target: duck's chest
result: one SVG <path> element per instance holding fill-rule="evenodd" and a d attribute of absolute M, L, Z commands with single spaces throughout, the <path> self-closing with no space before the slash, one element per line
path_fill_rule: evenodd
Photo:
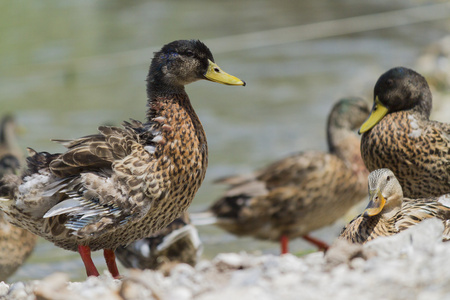
<path fill-rule="evenodd" d="M 415 161 L 424 154 L 423 146 L 425 142 L 427 134 L 426 130 L 422 129 L 420 125 L 420 121 L 412 115 L 402 112 L 387 115 L 383 119 L 369 131 L 363 134 L 361 141 L 361 154 L 366 165 L 370 171 L 381 168 L 403 168 L 408 167 L 404 164 L 409 164 Z"/>
<path fill-rule="evenodd" d="M 164 133 L 164 141 L 156 152 L 157 159 L 159 167 L 164 170 L 174 183 L 186 185 L 197 183 L 200 184 L 205 175 L 208 162 L 208 150 L 205 132 L 197 116 L 190 114 L 186 111 L 182 111 L 167 117 L 167 128 L 171 127 Z M 196 182 L 200 179 L 200 182 Z"/>

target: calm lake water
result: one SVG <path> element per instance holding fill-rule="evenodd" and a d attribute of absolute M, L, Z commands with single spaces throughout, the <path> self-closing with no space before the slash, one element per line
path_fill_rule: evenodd
<path fill-rule="evenodd" d="M 82 1 L 61 0 L 57 1 L 5 1 L 0 4 L 0 75 L 0 105 L 2 112 L 13 112 L 25 132 L 19 137 L 21 146 L 49 152 L 64 150 L 60 145 L 50 142 L 51 138 L 74 138 L 95 132 L 99 124 L 117 124 L 130 118 L 142 120 L 146 112 L 145 78 L 154 51 L 171 40 L 199 38 L 209 45 L 217 63 L 226 71 L 246 81 L 247 87 L 230 87 L 203 81 L 188 86 L 187 90 L 208 136 L 210 162 L 207 176 L 190 209 L 195 212 L 204 209 L 221 195 L 225 188 L 211 183 L 218 177 L 251 171 L 293 152 L 309 149 L 326 150 L 325 123 L 330 106 L 340 97 L 352 95 L 365 97 L 371 102 L 371 91 L 378 77 L 389 68 L 400 65 L 412 67 L 423 49 L 449 32 L 450 20 L 432 12 L 429 21 L 414 23 L 414 16 L 370 15 L 426 5 L 432 6 L 434 1 L 360 1 L 354 0 L 330 1 L 204 1 Z M 31 258 L 10 280 L 37 279 L 56 271 L 68 272 L 74 280 L 85 278 L 84 268 L 78 254 L 60 249 L 41 240 Z M 249 238 L 237 238 L 211 226 L 199 228 L 204 245 L 204 258 L 210 258 L 223 251 L 245 251 L 269 253 L 280 253 L 277 243 L 262 242 Z M 331 25 L 332 31 L 321 23 L 306 29 L 302 25 L 368 15 L 354 20 L 350 29 Z M 318 231 L 314 235 L 331 242 L 342 227 L 343 221 L 338 225 Z M 299 239 L 290 245 L 293 253 L 315 249 Z M 368 30 L 369 19 L 380 28 L 400 19 L 405 25 Z M 99 251 L 94 258 L 101 273 L 106 267 Z M 306 31 L 303 35 L 295 36 L 302 30 Z"/>

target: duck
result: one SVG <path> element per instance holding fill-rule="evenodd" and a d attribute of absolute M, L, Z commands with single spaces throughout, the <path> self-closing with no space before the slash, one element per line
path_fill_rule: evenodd
<path fill-rule="evenodd" d="M 22 150 L 19 145 L 16 135 L 18 128 L 15 118 L 12 114 L 6 114 L 1 117 L 0 123 L 0 159 L 6 158 L 3 162 L 4 164 L 0 170 L 1 171 L 0 175 L 2 176 L 6 174 L 20 172 L 20 166 L 25 162 Z"/>
<path fill-rule="evenodd" d="M 36 245 L 37 237 L 29 231 L 15 226 L 8 222 L 4 213 L 0 211 L 0 281 L 4 281 L 14 274 L 32 253 Z M 4 115 L 0 122 L 0 179 L 6 176 L 20 173 L 22 155 L 15 136 L 15 132 L 17 127 L 14 117 L 11 115 Z"/>
<path fill-rule="evenodd" d="M 236 236 L 251 236 L 258 239 L 280 242 L 282 255 L 289 252 L 288 244 L 291 239 L 301 237 L 321 249 L 328 249 L 328 244 L 309 235 L 310 232 L 331 224 L 341 217 L 353 206 L 365 197 L 368 172 L 365 167 L 359 152 L 360 140 L 356 131 L 369 114 L 370 108 L 367 102 L 360 98 L 348 97 L 340 100 L 333 106 L 329 114 L 327 129 L 328 152 L 313 150 L 299 152 L 276 161 L 250 174 L 237 175 L 220 179 L 216 182 L 229 185 L 224 195 L 213 203 L 206 211 L 192 214 L 193 223 L 197 225 L 214 224 Z"/>
<path fill-rule="evenodd" d="M 432 196 L 438 196 L 450 193 L 450 124 L 436 121 L 429 120 L 432 107 L 432 95 L 427 82 L 423 76 L 413 70 L 403 67 L 397 67 L 389 70 L 380 76 L 374 87 L 374 101 L 370 116 L 362 125 L 359 131 L 362 135 L 361 140 L 361 154 L 368 170 L 372 171 L 382 168 L 389 168 L 395 174 L 403 189 L 404 197 L 415 198 L 422 198 Z"/>
<path fill-rule="evenodd" d="M 202 244 L 197 229 L 190 221 L 189 214 L 185 212 L 166 227 L 148 237 L 136 241 L 125 247 L 118 247 L 115 251 L 116 256 L 123 266 L 127 268 L 160 270 L 158 269 L 169 269 L 179 263 L 185 263 L 194 267 L 202 252 Z"/>
<path fill-rule="evenodd" d="M 56 140 L 68 149 L 62 153 L 37 152 L 29 147 L 26 172 L 20 177 L 13 177 L 3 183 L 7 188 L 0 196 L 0 206 L 13 224 L 26 229 L 64 249 L 79 252 L 88 276 L 100 276 L 91 258 L 91 251 L 102 250 L 108 270 L 114 278 L 120 278 L 114 251 L 120 246 L 125 246 L 137 240 L 147 237 L 168 225 L 188 208 L 204 178 L 208 162 L 208 150 L 205 132 L 186 92 L 185 85 L 200 80 L 206 80 L 232 86 L 244 86 L 245 82 L 225 72 L 216 64 L 209 48 L 199 40 L 177 40 L 167 44 L 154 54 L 147 78 L 147 110 L 145 122 L 134 120 L 124 122 L 122 127 L 99 126 L 98 133 L 71 140 Z"/>
<path fill-rule="evenodd" d="M 444 225 L 443 240 L 445 241 L 450 239 L 450 194 L 446 194 L 438 197 L 430 197 L 414 199 L 405 197 L 400 183 L 392 170 L 385 168 L 370 172 L 368 180 L 369 203 L 363 213 L 359 215 L 343 228 L 338 238 L 356 244 L 363 244 L 376 238 L 382 236 L 391 236 L 411 227 L 426 219 L 433 218 L 437 218 L 443 221 Z"/>

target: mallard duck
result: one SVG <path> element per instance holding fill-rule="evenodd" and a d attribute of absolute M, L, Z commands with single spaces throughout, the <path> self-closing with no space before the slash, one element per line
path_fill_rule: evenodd
<path fill-rule="evenodd" d="M 7 158 L 3 161 L 4 165 L 1 169 L 2 173 L 0 175 L 4 175 L 4 173 L 14 173 L 20 171 L 20 166 L 16 165 L 21 163 L 22 159 L 24 162 L 22 151 L 19 146 L 16 138 L 17 126 L 15 120 L 15 118 L 11 115 L 8 114 L 3 116 L 0 122 L 0 158 Z"/>
<path fill-rule="evenodd" d="M 365 211 L 350 222 L 342 231 L 339 238 L 355 243 L 363 244 L 380 236 L 391 236 L 416 224 L 426 219 L 435 217 L 444 221 L 445 228 L 443 236 L 444 240 L 450 239 L 450 195 L 445 195 L 438 197 L 432 197 L 416 199 L 404 198 L 402 188 L 399 181 L 391 170 L 385 168 L 376 170 L 370 173 L 369 178 L 369 203 Z"/>
<path fill-rule="evenodd" d="M 9 191 L 3 195 L 0 205 L 13 223 L 49 240 L 59 247 L 80 253 L 88 276 L 99 276 L 98 272 L 91 258 L 91 251 L 103 249 L 107 267 L 114 278 L 119 277 L 114 251 L 118 247 L 146 237 L 165 227 L 188 208 L 204 178 L 208 161 L 206 136 L 202 126 L 190 102 L 184 86 L 195 81 L 203 79 L 229 85 L 246 85 L 243 81 L 222 71 L 216 63 L 207 46 L 198 40 L 179 40 L 170 43 L 154 54 L 147 79 L 148 109 L 146 122 L 133 121 L 124 123 L 122 128 L 111 126 L 99 126 L 99 133 L 72 140 L 59 141 L 69 149 L 61 155 L 29 150 L 28 169 L 22 178 L 11 178 L 7 183 Z"/>
<path fill-rule="evenodd" d="M 388 168 L 392 170 L 398 179 L 403 189 L 404 195 L 411 198 L 421 198 L 431 196 L 437 196 L 450 193 L 450 124 L 429 120 L 432 104 L 432 96 L 425 78 L 411 69 L 397 67 L 386 72 L 378 80 L 374 89 L 374 104 L 370 116 L 360 129 L 362 134 L 361 145 L 361 154 L 367 167 L 371 171 L 382 168 Z"/>
<path fill-rule="evenodd" d="M 116 249 L 116 255 L 122 265 L 128 268 L 149 269 L 158 269 L 167 264 L 186 263 L 194 267 L 202 249 L 200 240 L 196 227 L 190 223 L 189 215 L 186 211 L 183 215 L 176 219 L 165 228 L 146 238 L 136 241 L 125 247 L 120 247 Z"/>
<path fill-rule="evenodd" d="M 228 177 L 218 182 L 231 185 L 225 195 L 213 204 L 206 213 L 192 214 L 194 224 L 215 224 L 233 234 L 240 236 L 248 236 L 281 242 L 281 253 L 288 253 L 288 239 L 302 237 L 320 248 L 326 249 L 328 245 L 308 235 L 312 231 L 331 224 L 346 213 L 350 208 L 364 197 L 367 184 L 367 172 L 359 152 L 359 138 L 355 131 L 369 114 L 369 106 L 364 100 L 357 98 L 348 98 L 341 100 L 334 105 L 329 116 L 327 129 L 329 152 L 308 151 L 295 154 L 275 162 L 249 175 Z"/>
<path fill-rule="evenodd" d="M 36 244 L 36 236 L 24 229 L 14 226 L 5 220 L 5 216 L 0 210 L 0 281 L 4 281 L 16 271 L 31 254 Z M 18 174 L 20 170 L 20 160 L 21 154 L 17 145 L 14 132 L 16 127 L 13 116 L 6 115 L 2 118 L 0 128 L 0 178 L 13 174 Z"/>

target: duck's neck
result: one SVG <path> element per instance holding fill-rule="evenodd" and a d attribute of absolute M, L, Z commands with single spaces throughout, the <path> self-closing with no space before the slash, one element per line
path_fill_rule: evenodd
<path fill-rule="evenodd" d="M 431 95 L 430 95 L 428 100 L 426 100 L 419 102 L 419 104 L 410 110 L 409 113 L 415 115 L 419 116 L 420 120 L 421 119 L 429 120 L 429 118 L 431 114 L 432 104 L 431 99 Z"/>
<path fill-rule="evenodd" d="M 147 117 L 148 122 L 157 122 L 165 126 L 162 131 L 163 136 L 168 142 L 172 140 L 183 138 L 195 140 L 195 147 L 199 148 L 202 155 L 207 155 L 207 147 L 206 136 L 200 121 L 192 106 L 189 98 L 183 87 L 182 88 L 178 88 L 158 90 L 153 90 L 149 95 Z M 182 132 L 191 132 L 192 136 L 188 136 Z"/>
<path fill-rule="evenodd" d="M 147 115 L 147 120 L 152 121 L 158 117 L 170 117 L 170 115 L 175 113 L 170 107 L 176 106 L 193 113 L 195 116 L 195 112 L 193 109 L 188 96 L 185 91 L 184 86 L 177 88 L 163 88 L 157 89 L 155 88 L 148 90 L 148 100 L 147 104 L 148 108 Z"/>
<path fill-rule="evenodd" d="M 380 215 L 382 216 L 380 217 L 387 220 L 392 218 L 400 211 L 401 207 L 401 202 L 400 205 L 393 205 L 389 207 L 384 207 L 383 210 Z"/>
<path fill-rule="evenodd" d="M 1 145 L 5 145 L 8 150 L 14 153 L 19 153 L 21 152 L 20 147 L 16 138 L 15 133 L 15 127 L 13 123 L 4 123 L 6 124 L 2 124 L 2 126 L 0 134 L 0 143 Z"/>
<path fill-rule="evenodd" d="M 386 197 L 386 202 L 381 212 L 383 218 L 388 219 L 392 218 L 393 216 L 399 212 L 402 206 L 403 200 L 403 194 L 402 189 L 399 183 L 393 187 Z"/>
<path fill-rule="evenodd" d="M 340 127 L 336 127 L 330 126 L 328 129 L 328 145 L 330 153 L 334 154 L 340 158 L 347 163 L 347 164 L 357 175 L 366 180 L 369 173 L 366 168 L 361 156 L 360 149 L 360 140 L 358 136 L 352 131 L 346 128 Z"/>

